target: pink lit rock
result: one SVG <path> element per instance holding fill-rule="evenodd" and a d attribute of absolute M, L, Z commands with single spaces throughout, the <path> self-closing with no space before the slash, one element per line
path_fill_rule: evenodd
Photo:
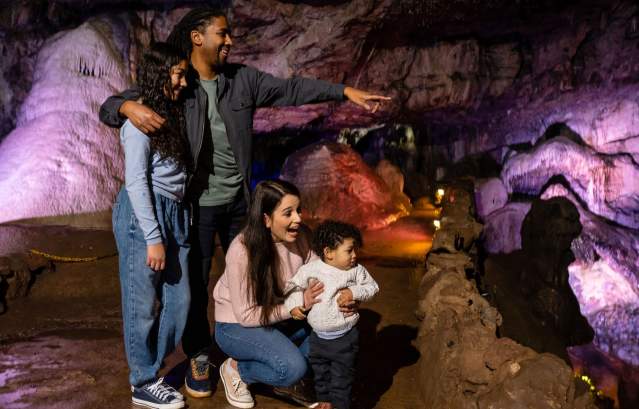
<path fill-rule="evenodd" d="M 490 214 L 506 205 L 508 201 L 508 193 L 502 181 L 498 178 L 491 178 L 489 179 L 479 179 L 475 181 L 475 186 L 474 190 L 475 196 L 475 207 L 480 220 L 483 221 Z"/>
<path fill-rule="evenodd" d="M 5 138 L 0 146 L 0 211 L 0 222 L 29 218 L 108 210 L 122 181 L 123 160 L 116 132 L 103 126 L 98 122 L 97 109 L 106 97 L 128 86 L 122 58 L 111 41 L 114 29 L 106 21 L 92 20 L 73 30 L 60 33 L 49 40 L 39 53 L 33 86 L 19 112 L 18 127 Z"/>
<path fill-rule="evenodd" d="M 537 195 L 553 176 L 560 175 L 566 179 L 572 189 L 594 214 L 603 216 L 627 227 L 639 228 L 639 168 L 628 155 L 602 156 L 590 148 L 580 145 L 563 137 L 558 137 L 545 142 L 530 152 L 516 155 L 509 159 L 504 166 L 501 177 L 508 191 Z"/>
<path fill-rule="evenodd" d="M 381 178 L 367 166 L 356 152 L 346 145 L 323 141 L 307 147 L 289 156 L 284 163 L 281 174 L 282 179 L 292 182 L 300 189 L 302 196 L 302 205 L 309 218 L 318 220 L 337 219 L 354 224 L 363 229 L 374 229 L 383 227 L 408 213 L 403 204 L 394 201 L 391 191 Z"/>
<path fill-rule="evenodd" d="M 492 254 L 507 253 L 522 249 L 521 228 L 525 217 L 528 213 L 532 203 L 524 203 L 512 202 L 486 216 L 484 223 L 484 228 L 481 235 L 483 244 L 487 252 Z"/>

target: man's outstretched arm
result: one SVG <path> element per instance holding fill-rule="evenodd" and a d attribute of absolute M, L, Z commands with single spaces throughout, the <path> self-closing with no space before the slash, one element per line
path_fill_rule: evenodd
<path fill-rule="evenodd" d="M 144 133 L 148 134 L 157 130 L 162 126 L 164 119 L 154 111 L 137 101 L 140 96 L 139 92 L 135 89 L 129 89 L 121 93 L 110 97 L 100 106 L 99 117 L 101 122 L 108 126 L 117 128 L 121 127 L 128 118 L 135 127 Z"/>
<path fill-rule="evenodd" d="M 388 97 L 375 95 L 365 91 L 346 86 L 342 84 L 335 84 L 320 80 L 298 77 L 282 79 L 249 67 L 253 76 L 253 89 L 256 107 L 281 106 L 298 106 L 304 104 L 347 99 L 368 110 L 376 112 L 381 102 L 391 99 Z"/>

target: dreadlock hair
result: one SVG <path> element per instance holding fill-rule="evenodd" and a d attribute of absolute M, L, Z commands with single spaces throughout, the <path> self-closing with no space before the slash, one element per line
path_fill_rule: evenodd
<path fill-rule="evenodd" d="M 333 220 L 326 220 L 317 227 L 313 236 L 312 243 L 312 250 L 324 261 L 324 249 L 327 248 L 334 250 L 347 239 L 352 238 L 356 247 L 361 247 L 363 243 L 361 234 L 358 228 L 354 225 Z"/>
<path fill-rule="evenodd" d="M 191 40 L 191 31 L 196 30 L 203 33 L 208 25 L 210 25 L 213 17 L 227 17 L 221 9 L 210 7 L 198 7 L 189 11 L 174 27 L 172 31 L 167 38 L 167 42 L 180 50 L 189 57 L 193 48 Z"/>
<path fill-rule="evenodd" d="M 280 260 L 270 230 L 265 226 L 264 215 L 271 216 L 285 195 L 289 194 L 300 198 L 300 192 L 292 183 L 280 180 L 261 181 L 257 184 L 249 212 L 246 226 L 243 231 L 243 243 L 246 249 L 248 257 L 247 277 L 248 291 L 257 306 L 261 307 L 260 323 L 265 327 L 273 312 L 277 313 L 276 307 L 284 301 L 284 285 L 280 278 Z"/>
<path fill-rule="evenodd" d="M 180 100 L 174 101 L 164 93 L 172 89 L 171 82 L 171 68 L 187 58 L 183 53 L 166 43 L 157 42 L 145 51 L 137 70 L 137 82 L 144 104 L 166 119 L 164 125 L 154 133 L 149 134 L 151 149 L 160 154 L 161 159 L 172 158 L 182 169 L 189 170 L 190 159 L 183 106 Z"/>

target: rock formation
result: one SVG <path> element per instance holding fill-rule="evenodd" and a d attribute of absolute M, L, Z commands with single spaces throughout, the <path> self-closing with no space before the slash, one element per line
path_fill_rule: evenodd
<path fill-rule="evenodd" d="M 420 363 L 419 384 L 426 408 L 499 408 L 522 407 L 547 408 L 594 408 L 592 400 L 582 392 L 576 393 L 576 381 L 569 366 L 562 360 L 550 354 L 540 354 L 509 339 L 496 337 L 497 328 L 503 323 L 499 312 L 480 296 L 475 285 L 466 278 L 466 270 L 474 268 L 473 257 L 463 251 L 455 254 L 438 253 L 434 246 L 426 261 L 426 270 L 420 285 L 420 300 L 417 314 L 424 319 L 420 327 L 418 342 L 421 354 Z M 444 213 L 461 214 L 468 209 L 463 203 L 444 201 Z M 436 235 L 442 234 L 454 224 L 444 223 Z"/>
<path fill-rule="evenodd" d="M 396 142 L 388 139 L 383 147 L 352 143 L 372 168 L 384 157 L 403 170 L 405 189 L 413 198 L 430 193 L 436 181 L 467 161 L 488 161 L 501 168 L 499 174 L 475 166 L 470 174 L 477 179 L 476 210 L 484 227 L 480 237 L 487 253 L 506 253 L 522 250 L 521 227 L 534 199 L 563 196 L 575 204 L 583 228 L 571 247 L 576 260 L 570 267 L 570 283 L 591 325 L 595 328 L 597 346 L 630 362 L 638 362 L 631 342 L 636 342 L 634 296 L 638 293 L 639 225 L 639 52 L 637 48 L 639 6 L 631 1 L 544 2 L 495 0 L 483 1 L 410 1 L 382 0 L 326 1 L 242 0 L 219 3 L 228 7 L 235 39 L 230 61 L 247 63 L 278 76 L 305 75 L 377 91 L 394 97 L 377 115 L 369 113 L 349 103 L 328 103 L 302 107 L 258 110 L 254 124 L 256 134 L 314 131 L 309 143 L 325 137 L 336 140 L 343 129 L 370 129 L 381 134 L 402 127 L 410 141 L 391 159 L 379 153 Z M 0 222 L 32 217 L 107 210 L 122 179 L 122 162 L 116 134 L 97 123 L 97 108 L 106 96 L 129 86 L 142 45 L 165 39 L 174 24 L 192 5 L 208 3 L 155 0 L 137 2 L 133 11 L 130 2 L 65 0 L 45 2 L 9 1 L 0 13 L 0 190 Z M 318 205 L 337 198 L 341 207 L 356 208 L 345 198 L 372 196 L 356 203 L 371 220 L 359 223 L 354 214 L 343 215 L 364 227 L 381 227 L 404 212 L 377 176 L 367 170 L 364 177 L 350 175 L 345 194 L 308 201 L 315 217 L 336 216 Z M 475 224 L 445 220 L 454 230 L 439 233 L 436 246 L 459 253 L 460 237 L 464 237 L 464 251 L 476 237 Z M 300 169 L 314 170 L 320 163 L 289 164 L 283 175 L 301 182 Z M 272 144 L 287 154 L 307 143 L 284 136 Z M 623 292 L 603 291 L 606 285 Z M 624 319 L 609 319 L 615 313 Z"/>
<path fill-rule="evenodd" d="M 570 284 L 580 304 L 581 311 L 595 330 L 594 344 L 604 351 L 634 365 L 639 365 L 639 358 L 637 325 L 639 318 L 639 298 L 637 269 L 639 261 L 639 237 L 634 230 L 612 225 L 604 219 L 585 210 L 575 196 L 562 185 L 550 185 L 541 197 L 563 197 L 572 201 L 578 211 L 583 229 L 579 237 L 572 245 L 577 259 L 568 267 Z"/>
<path fill-rule="evenodd" d="M 489 253 L 493 254 L 502 253 L 509 253 L 522 248 L 521 240 L 521 227 L 524 219 L 531 207 L 531 203 L 527 202 L 512 202 L 486 216 L 485 215 L 484 227 L 481 234 L 484 249 Z"/>
<path fill-rule="evenodd" d="M 20 109 L 16 128 L 0 144 L 0 206 L 3 210 L 0 215 L 0 222 L 26 218 L 92 212 L 109 209 L 122 182 L 123 160 L 116 132 L 100 124 L 96 114 L 98 106 L 106 97 L 128 85 L 124 63 L 121 56 L 110 39 L 118 35 L 118 24 L 108 19 L 90 21 L 73 30 L 62 32 L 47 41 L 39 53 L 32 88 Z"/>
<path fill-rule="evenodd" d="M 565 179 L 581 201 L 586 203 L 590 211 L 628 227 L 639 228 L 639 166 L 627 155 L 599 155 L 590 148 L 581 146 L 563 137 L 559 137 L 543 143 L 530 152 L 521 153 L 513 156 L 505 163 L 501 178 L 510 193 L 514 192 L 539 195 L 542 189 L 553 177 L 560 176 Z"/>
<path fill-rule="evenodd" d="M 409 212 L 406 205 L 408 198 L 395 192 L 371 169 L 365 164 L 357 153 L 347 146 L 330 142 L 320 142 L 303 149 L 288 157 L 282 169 L 281 178 L 292 182 L 299 188 L 302 195 L 302 204 L 307 218 L 317 220 L 336 219 L 354 224 L 363 229 L 374 229 L 383 227 Z"/>

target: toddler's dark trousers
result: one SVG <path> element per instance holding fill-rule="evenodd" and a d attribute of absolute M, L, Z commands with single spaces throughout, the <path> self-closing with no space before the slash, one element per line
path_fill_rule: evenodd
<path fill-rule="evenodd" d="M 359 348 L 359 330 L 355 327 L 339 338 L 328 340 L 319 338 L 314 331 L 309 338 L 310 345 L 309 360 L 314 373 L 315 386 L 318 402 L 331 402 L 335 409 L 350 409 L 352 384 L 354 379 L 356 358 Z"/>

